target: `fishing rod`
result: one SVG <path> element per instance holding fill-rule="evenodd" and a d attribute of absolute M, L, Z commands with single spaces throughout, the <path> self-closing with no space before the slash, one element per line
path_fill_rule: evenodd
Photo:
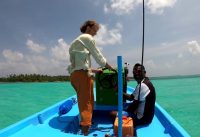
<path fill-rule="evenodd" d="M 142 20 L 143 24 L 142 29 L 143 27 L 142 36 L 142 52 L 141 65 L 143 66 L 143 62 L 144 58 L 144 38 L 145 24 L 145 11 L 144 0 L 143 1 L 143 9 Z M 141 87 L 142 80 L 140 81 L 139 90 L 138 101 L 140 101 L 140 97 Z M 141 72 L 143 73 L 143 67 L 141 68 L 142 70 Z"/>
<path fill-rule="evenodd" d="M 143 66 L 144 53 L 144 37 L 145 23 L 145 11 L 144 4 L 144 0 L 143 1 L 143 29 L 142 42 L 142 58 L 141 63 Z"/>

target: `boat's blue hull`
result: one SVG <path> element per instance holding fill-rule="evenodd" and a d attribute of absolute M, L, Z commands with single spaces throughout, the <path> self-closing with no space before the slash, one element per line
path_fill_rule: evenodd
<path fill-rule="evenodd" d="M 59 106 L 65 101 L 62 101 L 46 109 L 27 118 L 0 131 L 0 137 L 57 137 L 66 137 L 81 136 L 79 126 L 79 117 L 78 106 L 76 103 L 73 107 L 68 113 L 63 116 L 58 117 L 58 112 Z M 162 108 L 156 103 L 155 115 L 153 120 L 151 124 L 147 126 L 141 127 L 136 128 L 136 135 L 139 137 L 189 137 L 189 135 L 170 115 Z M 109 110 L 114 110 L 118 107 L 114 106 L 95 106 L 94 116 L 93 120 L 94 122 L 90 130 L 89 136 L 93 136 L 104 137 L 106 133 L 114 137 L 113 130 L 113 122 L 108 114 Z M 127 90 L 131 90 L 130 86 Z"/>

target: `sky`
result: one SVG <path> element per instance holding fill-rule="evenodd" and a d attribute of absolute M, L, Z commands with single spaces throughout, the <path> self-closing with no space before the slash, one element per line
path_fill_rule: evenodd
<path fill-rule="evenodd" d="M 101 51 L 108 63 L 116 67 L 117 65 L 117 56 L 122 56 L 123 64 L 128 61 L 130 71 L 135 63 L 141 62 L 142 54 L 142 0 L 0 0 L 0 76 L 3 77 L 12 74 L 32 74 L 55 75 L 69 75 L 66 69 L 69 64 L 69 56 L 68 51 L 70 44 L 76 37 L 80 35 L 80 27 L 86 20 L 93 19 L 100 23 L 101 28 L 95 37 L 96 45 Z M 187 75 L 200 74 L 200 19 L 198 14 L 200 13 L 200 0 L 145 0 L 145 17 L 144 52 L 144 64 L 148 76 L 158 76 Z M 93 59 L 93 67 L 99 67 Z"/>

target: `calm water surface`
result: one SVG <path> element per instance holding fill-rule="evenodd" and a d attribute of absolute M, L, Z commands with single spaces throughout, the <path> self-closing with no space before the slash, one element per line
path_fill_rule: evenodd
<path fill-rule="evenodd" d="M 24 118 L 33 114 L 70 96 L 75 94 L 75 92 L 71 86 L 69 82 L 55 82 L 51 83 L 0 83 L 0 111 L 1 109 L 0 118 L 0 129 L 4 128 Z M 157 101 L 169 114 L 173 116 L 174 119 L 193 137 L 198 137 L 200 134 L 200 127 L 199 129 L 200 121 L 200 108 L 199 110 L 200 103 L 199 99 L 200 95 L 200 77 L 192 78 L 169 79 L 165 79 L 151 80 L 156 89 L 157 95 Z M 132 81 L 127 84 L 134 87 L 135 87 L 136 83 Z"/>

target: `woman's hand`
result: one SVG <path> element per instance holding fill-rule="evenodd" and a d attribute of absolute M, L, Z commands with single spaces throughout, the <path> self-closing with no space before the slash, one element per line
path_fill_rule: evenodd
<path fill-rule="evenodd" d="M 94 69 L 91 69 L 93 73 L 102 73 L 104 71 L 100 68 L 96 69 L 92 68 Z"/>
<path fill-rule="evenodd" d="M 116 69 L 115 69 L 110 65 L 107 63 L 106 63 L 105 67 L 113 71 L 116 71 Z"/>

